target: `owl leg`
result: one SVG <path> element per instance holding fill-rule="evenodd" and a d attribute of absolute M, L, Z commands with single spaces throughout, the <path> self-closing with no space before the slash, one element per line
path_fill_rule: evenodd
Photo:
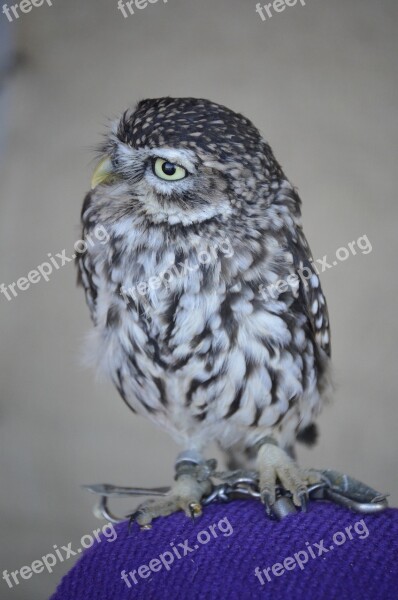
<path fill-rule="evenodd" d="M 191 452 L 189 451 L 180 454 L 176 462 L 176 471 L 175 482 L 168 493 L 165 497 L 149 500 L 140 505 L 130 518 L 130 523 L 135 521 L 144 529 L 150 528 L 152 520 L 161 516 L 167 516 L 181 510 L 188 516 L 194 518 L 200 516 L 202 512 L 201 499 L 210 493 L 212 486 L 210 479 L 211 469 L 200 456 L 196 451 Z"/>
<path fill-rule="evenodd" d="M 286 491 L 291 493 L 293 502 L 296 506 L 301 507 L 302 510 L 306 510 L 308 498 L 307 486 L 311 484 L 319 481 L 319 477 L 310 471 L 299 468 L 295 461 L 290 457 L 288 453 L 277 445 L 273 438 L 267 437 L 260 442 L 257 458 L 257 466 L 259 474 L 259 483 L 261 498 L 266 507 L 268 515 L 272 513 L 272 507 L 275 503 L 276 497 L 276 487 L 279 483 Z"/>

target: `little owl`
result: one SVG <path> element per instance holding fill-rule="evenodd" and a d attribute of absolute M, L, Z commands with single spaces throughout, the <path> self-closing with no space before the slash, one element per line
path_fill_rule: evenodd
<path fill-rule="evenodd" d="M 203 452 L 213 440 L 227 453 L 231 464 L 243 466 L 255 458 L 262 500 L 269 511 L 275 501 L 275 485 L 281 485 L 292 497 L 295 505 L 304 507 L 310 474 L 297 466 L 293 452 L 294 442 L 315 429 L 314 422 L 329 387 L 329 324 L 326 303 L 301 224 L 300 199 L 256 127 L 246 117 L 205 99 L 167 97 L 140 101 L 135 108 L 127 110 L 109 132 L 101 149 L 101 160 L 93 176 L 92 189 L 86 196 L 82 210 L 83 238 L 88 238 L 98 224 L 107 231 L 107 242 L 96 240 L 78 258 L 79 278 L 84 287 L 94 327 L 91 343 L 97 364 L 111 379 L 129 408 L 167 430 L 182 449 L 178 461 L 198 465 L 203 463 Z M 176 481 L 167 497 L 144 503 L 135 516 L 139 524 L 147 527 L 154 518 L 180 510 L 198 515 L 207 484 L 187 470 Z"/>

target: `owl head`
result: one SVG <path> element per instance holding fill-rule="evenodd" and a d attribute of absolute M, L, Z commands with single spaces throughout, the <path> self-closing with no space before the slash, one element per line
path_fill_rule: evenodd
<path fill-rule="evenodd" d="M 93 175 L 91 200 L 102 209 L 103 217 L 114 220 L 124 216 L 139 219 L 149 225 L 187 226 L 205 223 L 215 219 L 226 221 L 246 215 L 262 214 L 275 190 L 279 189 L 284 176 L 269 147 L 253 124 L 245 117 L 223 106 L 204 99 L 167 97 L 143 100 L 133 109 L 127 110 L 113 126 L 101 148 L 101 159 Z"/>

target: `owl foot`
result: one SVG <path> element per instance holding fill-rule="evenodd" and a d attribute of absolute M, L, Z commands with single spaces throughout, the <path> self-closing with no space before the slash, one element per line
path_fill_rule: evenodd
<path fill-rule="evenodd" d="M 276 499 L 277 486 L 280 484 L 285 491 L 291 494 L 294 505 L 301 508 L 302 512 L 306 510 L 308 498 L 307 486 L 320 482 L 320 476 L 315 472 L 299 468 L 293 459 L 282 449 L 273 442 L 261 444 L 258 452 L 257 461 L 259 476 L 259 486 L 261 495 L 261 499 L 266 508 L 267 514 L 273 514 L 273 505 L 275 505 Z"/>
<path fill-rule="evenodd" d="M 158 517 L 167 516 L 182 510 L 185 514 L 193 519 L 202 515 L 202 507 L 201 502 L 203 497 L 209 494 L 212 488 L 212 484 L 209 477 L 210 472 L 207 468 L 207 463 L 202 466 L 195 465 L 191 463 L 177 464 L 177 470 L 176 481 L 167 495 L 162 498 L 148 500 L 139 506 L 135 512 L 130 516 L 130 524 L 135 521 L 143 530 L 151 528 L 152 520 Z"/>

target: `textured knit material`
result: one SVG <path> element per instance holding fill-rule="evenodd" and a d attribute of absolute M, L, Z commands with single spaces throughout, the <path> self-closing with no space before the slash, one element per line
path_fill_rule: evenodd
<path fill-rule="evenodd" d="M 205 508 L 204 515 L 193 522 L 182 513 L 156 520 L 151 530 L 141 532 L 135 524 L 129 535 L 127 521 L 116 526 L 117 538 L 112 543 L 104 539 L 85 552 L 77 563 L 63 579 L 51 600 L 125 600 L 129 599 L 162 600 L 230 599 L 305 600 L 398 600 L 398 510 L 390 509 L 378 515 L 360 515 L 326 502 L 311 502 L 308 512 L 289 516 L 281 522 L 272 521 L 265 516 L 262 504 L 246 500 L 222 504 L 213 504 Z M 127 573 L 128 585 L 121 579 L 123 569 Z M 263 584 L 255 574 L 255 567 L 259 567 Z M 167 568 L 158 557 L 164 553 L 164 563 L 170 563 Z M 129 572 L 133 573 L 137 583 L 130 577 Z M 149 569 L 150 562 L 155 571 Z M 224 536 L 220 529 L 229 534 Z"/>

